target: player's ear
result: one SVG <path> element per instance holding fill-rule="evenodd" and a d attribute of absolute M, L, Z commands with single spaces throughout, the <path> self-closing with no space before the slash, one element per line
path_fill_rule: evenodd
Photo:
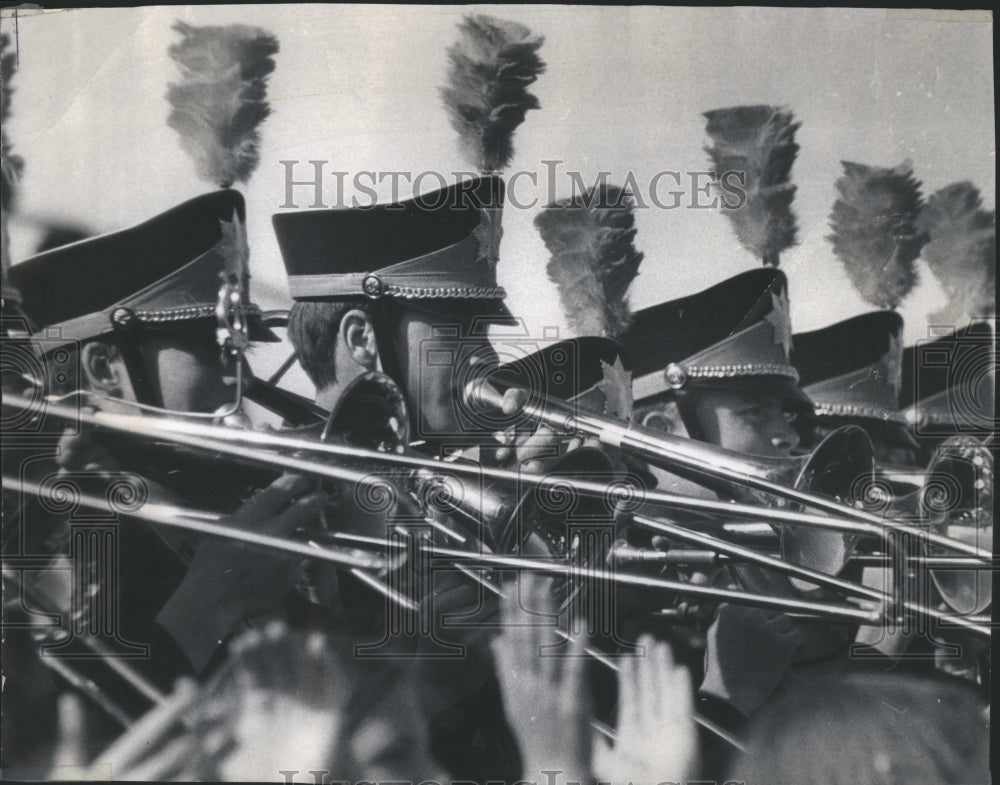
<path fill-rule="evenodd" d="M 131 392 L 131 386 L 125 364 L 118 347 L 113 344 L 97 340 L 85 343 L 81 349 L 81 365 L 87 388 L 104 393 L 112 397 L 123 398 Z"/>
<path fill-rule="evenodd" d="M 368 313 L 360 309 L 352 309 L 345 314 L 341 320 L 340 329 L 341 342 L 352 358 L 357 364 L 369 369 L 374 369 L 378 357 L 374 326 Z"/>

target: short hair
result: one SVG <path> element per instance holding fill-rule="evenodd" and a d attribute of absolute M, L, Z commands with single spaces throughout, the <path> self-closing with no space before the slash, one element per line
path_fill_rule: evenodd
<path fill-rule="evenodd" d="M 360 310 L 370 315 L 366 300 L 359 297 L 329 301 L 311 300 L 295 302 L 290 310 L 287 332 L 301 366 L 315 386 L 320 389 L 336 382 L 336 350 L 342 318 L 350 310 Z"/>
<path fill-rule="evenodd" d="M 982 713 L 985 706 L 971 685 L 947 677 L 855 672 L 838 678 L 833 675 L 788 685 L 760 710 L 750 729 L 747 752 L 732 764 L 729 778 L 751 785 L 842 785 L 864 783 L 875 785 L 908 785 L 912 783 L 984 783 L 988 781 L 989 745 L 988 724 Z"/>

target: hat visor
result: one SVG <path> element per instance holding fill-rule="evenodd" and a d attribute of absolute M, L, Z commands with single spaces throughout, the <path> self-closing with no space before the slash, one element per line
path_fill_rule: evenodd
<path fill-rule="evenodd" d="M 811 414 L 814 409 L 814 404 L 794 379 L 784 376 L 742 376 L 719 380 L 715 379 L 706 381 L 698 380 L 693 380 L 689 383 L 691 387 L 718 387 L 728 389 L 752 390 L 755 394 L 770 395 L 776 398 L 790 411 L 800 414 Z"/>
<path fill-rule="evenodd" d="M 162 333 L 175 333 L 192 334 L 203 333 L 209 330 L 213 331 L 219 326 L 213 318 L 195 318 L 157 324 L 151 324 L 143 325 L 144 328 Z M 281 342 L 281 338 L 263 323 L 259 315 L 251 315 L 247 321 L 247 332 L 250 342 Z"/>
<path fill-rule="evenodd" d="M 517 326 L 521 324 L 521 320 L 513 316 L 502 299 L 441 298 L 435 299 L 400 299 L 394 300 L 401 306 L 438 316 L 455 318 L 456 317 L 488 324 L 498 324 L 510 326 Z"/>

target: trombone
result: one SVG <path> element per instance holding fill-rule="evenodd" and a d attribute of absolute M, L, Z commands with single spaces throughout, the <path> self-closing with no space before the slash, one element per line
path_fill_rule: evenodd
<path fill-rule="evenodd" d="M 371 464 L 426 470 L 438 475 L 445 472 L 474 480 L 488 480 L 516 487 L 558 492 L 568 486 L 578 493 L 607 499 L 609 504 L 635 505 L 637 493 L 646 505 L 742 520 L 806 527 L 857 535 L 869 534 L 881 537 L 892 531 L 911 534 L 939 547 L 989 562 L 993 554 L 975 545 L 879 518 L 812 494 L 803 494 L 835 510 L 835 515 L 818 514 L 745 503 L 696 498 L 654 490 L 640 489 L 629 483 L 605 483 L 523 472 L 460 462 L 447 463 L 409 453 L 387 452 L 316 441 L 277 433 L 236 429 L 175 419 L 146 417 L 108 412 L 84 412 L 59 404 L 44 404 L 44 415 L 71 423 L 79 423 L 126 436 L 151 441 L 154 445 L 186 448 L 213 452 L 248 464 L 346 482 L 372 483 Z M 24 412 L 39 410 L 38 401 L 14 394 L 4 396 L 3 405 Z M 340 460 L 339 464 L 321 461 L 320 457 Z M 610 424 L 613 429 L 627 430 L 617 423 Z M 709 450 L 721 450 L 709 445 L 698 445 Z"/>
<path fill-rule="evenodd" d="M 830 559 L 831 538 L 807 530 L 782 530 L 782 551 L 785 558 L 803 560 L 807 556 L 837 573 L 845 564 L 856 534 L 909 535 L 931 544 L 988 561 L 993 554 L 981 548 L 860 509 L 862 499 L 844 499 L 843 479 L 862 491 L 870 486 L 874 470 L 872 447 L 867 435 L 857 426 L 846 426 L 831 433 L 811 454 L 798 458 L 772 458 L 750 457 L 723 448 L 579 410 L 574 405 L 543 395 L 533 393 L 519 411 L 531 421 L 551 427 L 558 432 L 588 436 L 666 470 L 688 477 L 737 499 L 746 499 L 748 488 L 775 497 L 780 508 L 792 503 L 827 513 L 825 528 L 841 532 L 843 543 L 834 543 L 837 558 Z M 768 509 L 746 516 L 746 505 L 727 504 L 730 516 L 797 526 L 824 528 L 823 517 L 798 513 L 788 515 L 788 509 Z M 464 392 L 466 406 L 502 409 L 504 396 L 485 379 L 476 379 L 467 385 Z M 721 512 L 720 508 L 702 499 L 679 504 L 672 502 L 674 508 Z M 655 494 L 649 493 L 646 498 L 653 502 Z"/>
<path fill-rule="evenodd" d="M 563 561 L 477 552 L 438 545 L 429 541 L 422 541 L 418 546 L 422 551 L 451 565 L 455 563 L 471 568 L 529 571 L 550 575 L 611 582 L 702 598 L 814 615 L 836 621 L 876 624 L 881 622 L 883 614 L 877 609 L 864 609 L 853 606 L 755 594 L 601 569 Z M 382 569 L 393 562 L 370 552 L 358 553 L 324 545 L 309 545 L 250 532 L 222 524 L 222 514 L 147 501 L 140 508 L 127 510 L 122 516 L 164 526 L 228 539 L 254 547 L 270 549 L 328 562 L 335 565 L 367 570 Z M 331 532 L 331 539 L 362 550 L 403 550 L 407 545 L 401 541 L 354 534 Z M 3 475 L 4 484 L 14 488 L 19 484 L 25 493 L 52 493 L 45 485 Z M 92 509 L 107 510 L 107 500 L 83 493 L 76 498 L 80 505 Z"/>
<path fill-rule="evenodd" d="M 636 523 L 656 531 L 713 549 L 717 552 L 822 586 L 842 591 L 868 601 L 861 607 L 711 587 L 576 564 L 565 560 L 552 560 L 486 553 L 441 546 L 427 540 L 416 546 L 430 557 L 468 568 L 531 571 L 581 580 L 593 580 L 664 591 L 683 596 L 755 606 L 838 621 L 865 624 L 882 624 L 889 597 L 883 593 L 719 539 L 645 516 L 632 515 Z M 367 584 L 377 579 L 370 572 L 391 569 L 392 563 L 385 551 L 403 550 L 406 544 L 395 540 L 331 531 L 329 541 L 343 544 L 344 548 L 302 543 L 260 534 L 225 525 L 222 514 L 147 501 L 136 510 L 129 509 L 123 516 L 141 519 L 154 524 L 232 540 L 256 547 L 276 550 L 367 573 Z M 904 609 L 950 620 L 977 633 L 989 635 L 988 629 L 958 616 L 946 614 L 911 603 L 904 603 Z M 53 491 L 41 484 L 3 475 L 5 487 L 21 487 L 23 493 L 45 494 Z M 77 501 L 83 506 L 104 511 L 108 500 L 81 493 Z M 403 603 L 406 610 L 417 610 L 411 602 L 394 592 L 390 599 Z M 344 469 L 351 477 L 360 471 Z"/>

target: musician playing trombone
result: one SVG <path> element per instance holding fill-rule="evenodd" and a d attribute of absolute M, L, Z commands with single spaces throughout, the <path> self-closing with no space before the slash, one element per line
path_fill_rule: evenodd
<path fill-rule="evenodd" d="M 43 357 L 49 386 L 39 392 L 105 411 L 210 421 L 217 416 L 241 421 L 242 352 L 223 351 L 218 342 L 220 281 L 224 282 L 223 321 L 244 320 L 236 340 L 277 341 L 248 297 L 242 198 L 236 191 L 224 190 L 192 199 L 137 226 L 41 254 L 11 268 L 10 277 L 22 294 L 23 307 L 37 329 L 31 338 Z M 144 677 L 163 690 L 180 673 L 202 671 L 222 641 L 244 620 L 260 614 L 290 589 L 299 574 L 299 560 L 278 554 L 250 553 L 223 541 L 172 535 L 131 518 L 118 529 L 117 596 L 102 599 L 102 603 L 117 603 L 119 628 L 113 631 L 123 642 L 149 646 L 150 663 L 140 663 Z M 103 497 L 107 478 L 126 474 L 150 500 L 234 512 L 227 522 L 236 527 L 285 536 L 318 515 L 317 497 L 300 477 L 284 476 L 248 500 L 247 496 L 275 479 L 192 455 L 159 455 L 153 450 L 82 427 L 67 429 L 53 463 L 36 464 L 86 489 L 93 484 Z M 67 547 L 69 523 L 29 500 L 24 516 L 29 547 L 50 549 L 53 534 L 56 559 Z M 52 611 L 67 613 L 69 599 L 51 585 Z"/>
<path fill-rule="evenodd" d="M 503 180 L 494 176 L 461 181 L 407 201 L 361 209 L 314 210 L 276 213 L 273 220 L 294 301 L 289 317 L 289 336 L 299 361 L 316 388 L 316 404 L 333 411 L 345 389 L 357 376 L 377 370 L 389 375 L 403 389 L 414 418 L 414 435 L 426 444 L 421 450 L 436 455 L 444 445 L 462 445 L 478 424 L 461 409 L 461 386 L 473 370 L 498 364 L 488 333 L 490 324 L 514 322 L 504 303 L 505 290 L 496 283 L 496 250 L 504 193 Z"/>
<path fill-rule="evenodd" d="M 791 362 L 792 336 L 785 275 L 772 267 L 747 271 L 701 292 L 636 312 L 631 330 L 621 339 L 634 358 L 634 421 L 751 456 L 786 458 L 795 453 L 801 440 L 793 425 L 797 416 L 813 411 L 811 402 L 798 386 L 799 376 Z M 807 635 L 785 615 L 743 607 L 722 605 L 709 631 L 700 698 L 723 704 L 718 711 L 728 716 L 727 705 L 746 717 L 778 686 L 793 661 L 825 658 L 845 645 L 845 638 L 831 625 L 814 625 Z M 704 497 L 706 490 L 653 466 L 659 487 Z M 711 576 L 699 575 L 695 579 L 709 581 Z"/>

